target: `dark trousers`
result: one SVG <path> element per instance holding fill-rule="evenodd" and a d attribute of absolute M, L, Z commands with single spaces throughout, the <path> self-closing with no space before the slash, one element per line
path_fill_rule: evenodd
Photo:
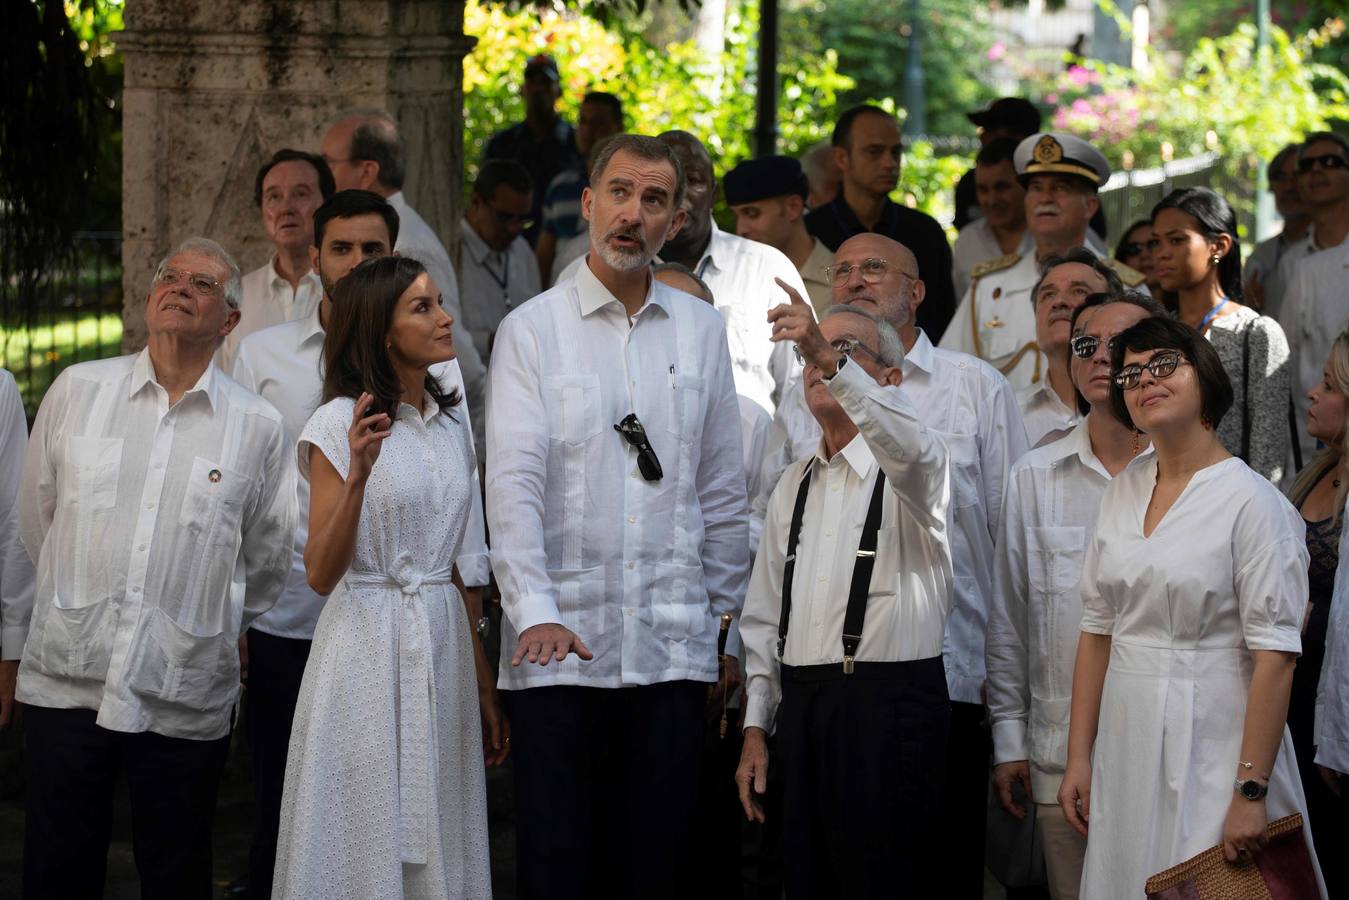
<path fill-rule="evenodd" d="M 943 838 L 935 827 L 943 774 L 950 709 L 941 657 L 902 663 L 858 663 L 853 674 L 844 676 L 841 666 L 782 667 L 782 697 L 777 720 L 777 763 L 784 772 L 783 842 L 784 876 L 787 898 L 925 898 L 949 896 L 928 879 L 934 849 Z"/>
<path fill-rule="evenodd" d="M 512 727 L 512 763 L 516 802 L 517 895 L 520 900 L 574 900 L 598 898 L 640 898 L 646 900 L 675 897 L 676 869 L 691 862 L 679 857 L 697 795 L 706 683 L 684 681 L 615 689 L 558 686 L 501 692 Z"/>
<path fill-rule="evenodd" d="M 989 779 L 992 745 L 983 705 L 952 701 L 949 751 L 947 755 L 947 777 L 941 803 L 940 825 L 944 838 L 941 849 L 941 861 L 948 873 L 946 897 L 956 900 L 978 900 L 983 896 Z"/>
<path fill-rule="evenodd" d="M 149 732 L 121 733 L 99 727 L 93 710 L 34 707 L 25 709 L 27 801 L 23 870 L 24 900 L 84 900 L 103 896 L 117 774 L 124 771 L 130 788 L 134 855 L 144 900 L 210 900 L 212 893 L 212 820 L 230 738 L 202 741 L 166 737 Z"/>
<path fill-rule="evenodd" d="M 279 637 L 251 628 L 248 633 L 249 665 L 245 711 L 245 734 L 252 758 L 255 805 L 254 831 L 249 860 L 249 883 L 252 896 L 259 899 L 270 896 L 274 868 L 286 764 L 292 723 L 301 683 L 312 641 Z"/>

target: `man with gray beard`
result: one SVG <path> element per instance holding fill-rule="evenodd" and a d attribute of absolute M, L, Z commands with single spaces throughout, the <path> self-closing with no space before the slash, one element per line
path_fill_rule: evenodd
<path fill-rule="evenodd" d="M 650 136 L 618 135 L 598 154 L 581 201 L 592 247 L 574 277 L 514 309 L 499 325 L 493 350 L 487 402 L 487 512 L 503 612 L 499 685 L 511 720 L 517 821 L 517 896 L 524 898 L 638 897 L 672 899 L 697 789 L 705 703 L 718 675 L 717 644 L 722 618 L 739 615 L 749 572 L 746 493 L 738 407 L 724 320 L 716 308 L 653 279 L 650 262 L 683 222 L 684 171 L 676 151 Z"/>

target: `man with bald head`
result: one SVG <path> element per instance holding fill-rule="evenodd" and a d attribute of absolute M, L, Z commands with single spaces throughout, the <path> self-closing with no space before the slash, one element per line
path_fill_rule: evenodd
<path fill-rule="evenodd" d="M 942 662 L 943 635 L 953 580 L 947 512 L 953 498 L 947 444 L 920 420 L 916 405 L 900 390 L 906 354 L 894 326 L 861 304 L 832 306 L 817 325 L 811 307 L 790 289 L 791 302 L 770 310 L 774 341 L 792 342 L 805 365 L 801 391 L 820 434 L 812 454 L 790 466 L 772 494 L 742 619 L 747 675 L 744 744 L 736 780 L 746 818 L 764 822 L 769 766 L 781 766 L 784 885 L 788 897 L 894 895 L 898 884 L 915 896 L 936 896 L 935 886 L 924 883 L 937 833 L 928 825 L 937 814 L 950 713 Z M 772 760 L 766 734 L 776 728 Z"/>
<path fill-rule="evenodd" d="M 399 228 L 395 254 L 415 259 L 424 265 L 441 294 L 444 307 L 454 319 L 452 327 L 456 356 L 447 366 L 457 367 L 462 378 L 474 428 L 475 446 L 481 454 L 484 446 L 486 368 L 476 348 L 462 312 L 456 275 L 448 253 L 436 232 L 409 204 L 402 190 L 406 169 L 405 148 L 393 118 L 382 110 L 352 112 L 341 117 L 330 126 L 321 143 L 321 154 L 331 170 L 337 191 L 356 189 L 370 191 L 383 197 L 397 211 Z"/>
<path fill-rule="evenodd" d="M 943 656 L 952 710 L 946 789 L 941 805 L 945 853 L 952 862 L 951 878 L 969 880 L 964 888 L 951 887 L 950 896 L 980 896 L 991 739 L 983 721 L 984 637 L 993 582 L 993 544 L 1000 531 L 1004 486 L 1011 464 L 1029 448 L 1016 397 L 1008 381 L 989 364 L 969 355 L 937 348 L 915 321 L 915 312 L 925 299 L 926 287 L 917 276 L 914 255 L 907 247 L 881 235 L 863 233 L 846 241 L 837 251 L 829 273 L 835 305 L 852 306 L 877 314 L 895 327 L 905 348 L 900 390 L 912 404 L 923 426 L 942 435 L 949 449 L 952 487 L 950 545 L 954 574 L 952 607 L 947 620 Z M 765 482 L 770 491 L 787 464 L 812 453 L 821 433 L 817 422 L 790 393 L 775 417 L 775 459 L 765 463 Z M 754 503 L 756 514 L 766 510 L 770 502 L 761 496 Z"/>
<path fill-rule="evenodd" d="M 767 409 L 773 410 L 795 368 L 789 349 L 772 344 L 763 312 L 786 297 L 774 280 L 780 279 L 804 296 L 807 290 L 793 263 L 779 250 L 720 230 L 711 216 L 718 186 L 711 159 L 701 141 L 686 131 L 668 131 L 657 138 L 672 148 L 683 167 L 688 184 L 684 200 L 685 224 L 661 251 L 661 261 L 684 264 L 708 284 L 716 299 L 716 307 L 725 317 L 737 391 Z"/>

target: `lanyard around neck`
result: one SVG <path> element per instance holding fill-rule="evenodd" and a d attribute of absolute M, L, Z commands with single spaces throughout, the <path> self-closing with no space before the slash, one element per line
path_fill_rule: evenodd
<path fill-rule="evenodd" d="M 1215 306 L 1204 316 L 1199 325 L 1198 330 L 1201 334 L 1205 332 L 1209 324 L 1227 304 L 1230 298 L 1224 297 L 1220 303 Z"/>

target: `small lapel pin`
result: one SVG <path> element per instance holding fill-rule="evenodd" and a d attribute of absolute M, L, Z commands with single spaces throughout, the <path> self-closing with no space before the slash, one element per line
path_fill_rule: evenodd
<path fill-rule="evenodd" d="M 221 479 L 221 473 L 219 469 L 211 469 L 208 474 L 208 480 L 212 483 L 218 483 Z"/>

